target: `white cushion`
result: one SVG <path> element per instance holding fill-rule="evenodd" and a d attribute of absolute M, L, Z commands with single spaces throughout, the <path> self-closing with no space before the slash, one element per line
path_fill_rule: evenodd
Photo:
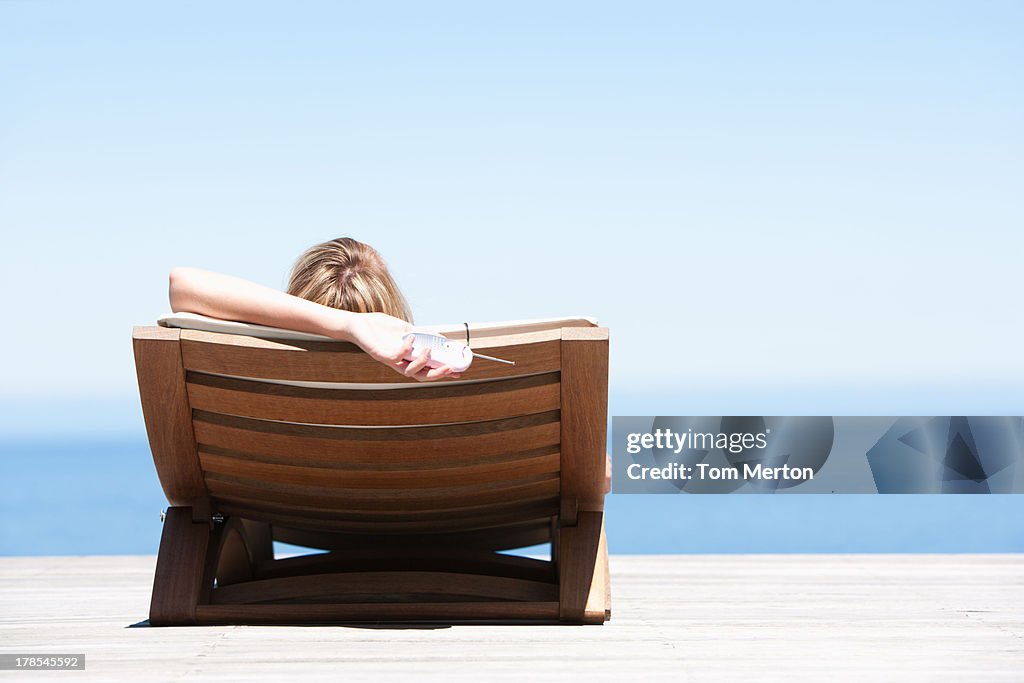
<path fill-rule="evenodd" d="M 274 339 L 320 341 L 333 339 L 325 336 L 242 322 L 223 320 L 192 313 L 169 313 L 160 317 L 157 322 L 160 326 Z M 557 329 L 564 327 L 597 326 L 597 319 L 586 317 L 566 317 L 541 319 L 477 323 L 469 322 L 471 340 L 480 337 L 489 337 Z M 445 335 L 457 339 L 464 339 L 465 326 L 462 322 L 439 325 L 416 325 L 417 329 Z"/>

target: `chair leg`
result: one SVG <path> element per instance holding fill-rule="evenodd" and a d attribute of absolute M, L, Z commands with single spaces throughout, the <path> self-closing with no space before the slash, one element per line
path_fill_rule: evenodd
<path fill-rule="evenodd" d="M 248 581 L 254 578 L 252 550 L 247 532 L 247 527 L 242 520 L 233 516 L 223 523 L 223 527 L 215 531 L 216 543 L 211 549 L 213 553 L 213 572 L 218 586 L 227 585 Z"/>
<path fill-rule="evenodd" d="M 602 518 L 600 543 L 599 548 L 599 556 L 601 564 L 602 580 L 604 584 L 604 613 L 602 621 L 608 621 L 611 617 L 611 587 L 607 541 L 603 522 Z"/>
<path fill-rule="evenodd" d="M 261 528 L 251 529 L 247 519 L 229 518 L 221 524 L 193 520 L 194 515 L 201 521 L 205 515 L 188 507 L 171 507 L 166 514 L 156 567 L 150 612 L 151 626 L 186 625 L 201 623 L 254 623 L 258 621 L 361 620 L 373 614 L 405 619 L 449 614 L 452 619 L 510 619 L 544 620 L 554 618 L 571 623 L 602 623 L 608 619 L 610 603 L 607 551 L 601 512 L 579 512 L 576 525 L 557 528 L 552 551 L 553 558 L 557 558 L 558 584 L 558 603 L 554 602 L 555 594 L 523 601 L 485 603 L 416 603 L 405 606 L 359 604 L 267 605 L 231 604 L 211 599 L 214 591 L 225 600 L 231 591 L 256 579 L 255 570 L 258 564 L 275 561 L 266 557 L 271 551 Z M 214 588 L 214 577 L 226 592 Z M 390 607 L 403 608 L 391 614 Z M 300 571 L 298 577 L 310 582 Z"/>
<path fill-rule="evenodd" d="M 602 623 L 610 617 L 610 587 L 606 544 L 603 525 L 603 512 L 580 511 L 577 516 L 577 525 L 561 527 L 558 534 L 558 554 L 560 595 L 559 616 L 562 621 L 581 623 Z"/>
<path fill-rule="evenodd" d="M 246 541 L 254 564 L 258 562 L 274 560 L 272 532 L 270 523 L 241 519 L 244 528 Z"/>
<path fill-rule="evenodd" d="M 169 508 L 165 516 L 156 567 L 150 610 L 149 623 L 154 626 L 195 624 L 196 605 L 207 601 L 210 586 L 206 585 L 207 557 L 211 532 L 209 523 L 192 521 L 192 508 L 179 506 Z"/>

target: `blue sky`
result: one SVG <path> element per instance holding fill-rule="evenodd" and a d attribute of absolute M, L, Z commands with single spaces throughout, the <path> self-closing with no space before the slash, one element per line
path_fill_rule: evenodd
<path fill-rule="evenodd" d="M 1021 299 L 1024 245 L 1024 6 L 1017 2 L 429 3 L 165 3 L 0 2 L 0 220 L 4 243 L 0 285 L 6 334 L 0 336 L 0 436 L 141 433 L 129 339 L 131 326 L 150 323 L 167 308 L 165 275 L 174 264 L 205 266 L 282 288 L 293 259 L 312 243 L 347 234 L 373 244 L 386 256 L 421 322 L 510 319 L 571 314 L 595 315 L 612 330 L 612 410 L 641 414 L 1020 414 L 1024 408 Z"/>
<path fill-rule="evenodd" d="M 389 261 L 421 321 L 506 319 L 572 313 L 595 315 L 613 330 L 612 385 L 687 390 L 858 386 L 903 388 L 957 385 L 967 395 L 1021 386 L 1024 364 L 1019 349 L 1024 167 L 1023 7 L 1018 3 L 523 3 L 498 8 L 488 4 L 194 3 L 13 2 L 0 4 L 0 225 L 4 225 L 4 314 L 27 325 L 75 329 L 73 348 L 62 334 L 32 341 L 5 336 L 4 396 L 133 396 L 128 330 L 166 311 L 166 272 L 176 263 L 205 266 L 282 287 L 293 259 L 311 243 L 348 233 L 376 245 Z M 1008 396 L 1007 412 L 1020 411 L 1019 397 Z"/>

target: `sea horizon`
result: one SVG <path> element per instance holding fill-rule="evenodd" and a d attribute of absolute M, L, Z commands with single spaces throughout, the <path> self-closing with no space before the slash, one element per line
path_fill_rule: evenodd
<path fill-rule="evenodd" d="M 1021 500 L 1009 495 L 628 495 L 612 493 L 606 500 L 606 527 L 611 554 L 864 553 L 1003 553 L 1024 551 L 1024 530 L 1019 523 Z M 16 423 L 16 410 L 7 411 L 0 429 L 0 556 L 156 554 L 161 532 L 160 513 L 167 505 L 152 460 L 136 397 L 87 399 L 35 399 L 21 403 L 22 419 Z M 610 414 L 648 414 L 662 406 L 676 414 L 709 414 L 695 410 L 696 399 L 662 393 L 634 394 L 616 390 L 610 398 Z M 708 399 L 715 408 L 745 408 L 758 403 L 792 409 L 807 408 L 814 398 L 806 392 L 774 393 L 774 402 L 752 390 L 741 396 L 734 390 L 731 401 Z M 1010 393 L 1003 395 L 1001 404 L 978 391 L 975 396 L 960 394 L 960 408 L 1008 406 Z M 55 415 L 67 416 L 46 433 L 36 423 Z M 912 414 L 948 414 L 949 407 L 933 396 L 929 408 L 945 408 L 948 412 L 920 411 Z M 527 555 L 543 552 L 544 547 L 517 550 Z M 297 551 L 291 546 L 276 544 L 278 553 Z M 837 407 L 819 395 L 818 405 Z M 851 415 L 857 407 L 847 396 Z M 793 410 L 777 410 L 775 414 L 794 414 Z"/>

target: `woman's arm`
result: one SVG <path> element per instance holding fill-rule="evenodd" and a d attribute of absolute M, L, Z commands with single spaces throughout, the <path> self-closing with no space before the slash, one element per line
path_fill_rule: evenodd
<path fill-rule="evenodd" d="M 177 267 L 171 270 L 169 280 L 169 294 L 171 309 L 175 312 L 190 312 L 227 320 L 241 321 L 322 335 L 355 343 L 374 358 L 402 374 L 422 381 L 457 375 L 449 367 L 425 368 L 430 354 L 425 354 L 412 362 L 403 359 L 411 351 L 412 340 L 402 341 L 402 335 L 414 328 L 408 322 L 380 313 L 355 313 L 332 308 L 235 277 L 190 267 Z"/>

